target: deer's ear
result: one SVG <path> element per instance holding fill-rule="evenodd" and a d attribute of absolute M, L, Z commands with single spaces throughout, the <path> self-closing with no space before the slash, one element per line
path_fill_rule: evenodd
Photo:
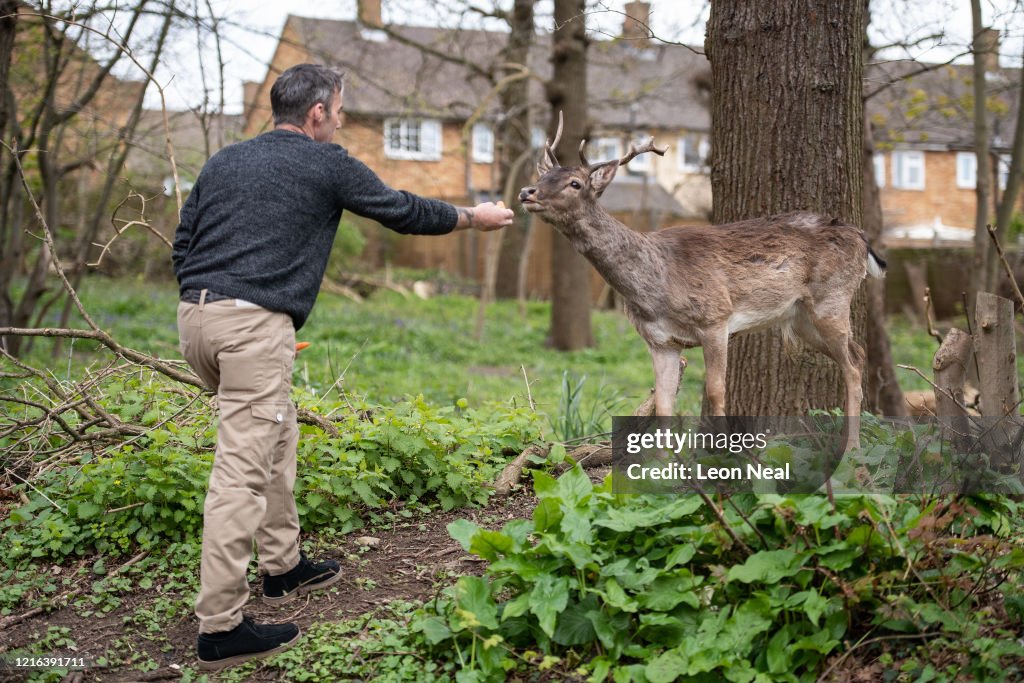
<path fill-rule="evenodd" d="M 599 166 L 592 171 L 590 176 L 592 189 L 600 196 L 613 179 L 617 171 L 619 163 L 616 159 Z"/>

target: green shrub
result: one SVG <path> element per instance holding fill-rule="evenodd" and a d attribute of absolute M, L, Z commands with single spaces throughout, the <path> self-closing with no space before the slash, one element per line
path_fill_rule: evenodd
<path fill-rule="evenodd" d="M 725 681 L 815 681 L 829 658 L 870 635 L 922 633 L 958 641 L 973 674 L 984 680 L 1020 670 L 1024 646 L 995 636 L 1009 621 L 995 610 L 979 620 L 976 610 L 1001 591 L 1009 597 L 1018 593 L 1024 550 L 1009 537 L 1008 515 L 1017 517 L 1013 502 L 976 500 L 973 507 L 920 498 L 840 497 L 833 507 L 825 497 L 735 496 L 721 506 L 696 496 L 614 496 L 609 481 L 596 489 L 579 466 L 556 480 L 541 472 L 535 473 L 535 491 L 539 501 L 531 520 L 513 521 L 497 532 L 460 520 L 448 528 L 465 549 L 491 562 L 484 577 L 464 576 L 439 600 L 422 607 L 413 628 L 427 640 L 436 656 L 463 666 L 458 681 L 502 681 L 508 670 L 523 666 L 581 668 L 595 681 Z M 974 536 L 987 539 L 983 546 L 964 541 Z M 939 535 L 939 525 L 950 526 L 950 533 Z"/>
<path fill-rule="evenodd" d="M 187 424 L 165 421 L 157 425 L 160 413 L 139 386 L 116 382 L 109 396 L 109 410 L 154 426 L 151 432 L 98 455 L 82 455 L 80 466 L 56 468 L 24 491 L 29 500 L 0 521 L 0 554 L 11 568 L 34 558 L 62 559 L 70 555 L 82 556 L 97 552 L 114 555 L 161 548 L 170 543 L 200 538 L 203 504 L 213 456 L 215 420 L 208 407 L 196 407 Z M 365 405 L 334 415 L 341 435 L 332 438 L 317 427 L 302 427 L 296 495 L 303 528 L 309 532 L 326 525 L 343 532 L 359 527 L 370 512 L 395 499 L 447 508 L 487 502 L 489 486 L 511 452 L 518 452 L 539 436 L 538 419 L 530 410 L 505 407 L 432 407 L 419 398 L 387 407 Z M 309 396 L 300 396 L 300 403 L 319 409 Z M 159 393 L 154 384 L 144 391 Z"/>

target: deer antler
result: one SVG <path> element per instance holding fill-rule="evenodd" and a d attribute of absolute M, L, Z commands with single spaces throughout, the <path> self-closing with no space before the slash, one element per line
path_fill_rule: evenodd
<path fill-rule="evenodd" d="M 653 152 L 663 157 L 669 147 L 658 147 L 654 145 L 654 137 L 649 137 L 638 147 L 631 142 L 626 154 L 619 160 L 619 165 L 624 166 L 636 157 L 647 152 Z"/>
<path fill-rule="evenodd" d="M 585 139 L 581 141 L 579 148 L 579 157 L 581 161 L 583 167 L 589 167 L 590 165 L 585 155 L 585 149 L 587 142 Z"/>
<path fill-rule="evenodd" d="M 559 111 L 558 120 L 558 125 L 553 143 L 546 140 L 542 156 L 537 165 L 537 169 L 539 177 L 543 175 L 559 164 L 555 155 L 554 150 L 557 146 L 561 138 L 563 126 L 563 116 L 561 111 Z"/>

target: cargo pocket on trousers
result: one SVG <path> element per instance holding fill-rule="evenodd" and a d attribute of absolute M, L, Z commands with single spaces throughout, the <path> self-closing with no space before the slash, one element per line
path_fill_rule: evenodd
<path fill-rule="evenodd" d="M 288 417 L 288 404 L 279 402 L 254 402 L 250 404 L 252 416 L 258 420 L 282 425 Z"/>
<path fill-rule="evenodd" d="M 258 398 L 272 387 L 268 386 L 272 375 L 281 372 L 273 359 L 262 354 L 250 352 L 223 351 L 217 356 L 220 370 L 220 391 L 231 398 Z"/>

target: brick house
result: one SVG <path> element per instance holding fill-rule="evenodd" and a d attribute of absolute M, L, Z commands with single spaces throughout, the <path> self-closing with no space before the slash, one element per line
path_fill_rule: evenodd
<path fill-rule="evenodd" d="M 499 110 L 485 104 L 493 84 L 470 68 L 438 57 L 455 55 L 485 69 L 498 58 L 504 33 L 381 25 L 380 0 L 363 0 L 355 22 L 288 17 L 264 82 L 246 84 L 245 137 L 270 128 L 269 91 L 277 73 L 304 60 L 326 63 L 346 70 L 345 124 L 337 139 L 392 186 L 462 204 L 498 197 L 494 127 L 502 122 Z M 711 215 L 711 194 L 707 160 L 710 147 L 709 66 L 703 54 L 681 45 L 650 44 L 630 16 L 646 25 L 650 4 L 630 1 L 620 37 L 592 40 L 588 51 L 590 159 L 605 159 L 621 155 L 629 139 L 651 135 L 671 148 L 664 158 L 647 155 L 632 162 L 601 198 L 606 208 L 634 229 L 645 231 L 670 225 L 706 223 Z M 877 144 L 876 175 L 880 183 L 888 244 L 936 243 L 936 238 L 957 244 L 970 244 L 974 211 L 969 67 L 930 68 L 911 78 L 923 66 L 909 61 L 871 66 L 866 82 L 867 93 L 880 82 L 895 83 L 868 101 L 867 115 L 874 126 Z M 475 231 L 444 237 L 390 239 L 386 231 L 371 230 L 367 262 L 379 266 L 384 255 L 397 265 L 442 269 L 473 278 L 481 274 L 482 243 Z M 995 154 L 1008 154 L 1019 72 L 994 69 L 990 82 Z M 548 113 L 541 80 L 549 75 L 550 35 L 539 34 L 528 64 L 532 71 L 530 102 L 535 145 L 542 145 Z M 550 227 L 536 228 L 529 256 L 530 295 L 545 296 L 549 290 Z"/>
<path fill-rule="evenodd" d="M 496 107 L 483 105 L 493 84 L 466 66 L 436 57 L 430 51 L 457 56 L 485 68 L 496 60 L 505 34 L 400 26 L 381 27 L 380 2 L 360 2 L 360 17 L 355 22 L 288 17 L 264 82 L 246 84 L 244 136 L 256 135 L 270 127 L 269 92 L 277 73 L 297 63 L 314 60 L 346 70 L 345 124 L 336 139 L 392 186 L 464 205 L 496 197 L 497 172 L 494 127 L 502 121 Z M 710 214 L 710 185 L 705 166 L 710 126 L 704 91 L 695 75 L 708 73 L 704 57 L 680 46 L 651 45 L 635 34 L 591 43 L 588 79 L 591 102 L 591 160 L 621 156 L 630 137 L 652 136 L 671 147 L 665 158 L 643 157 L 634 161 L 605 194 L 602 201 L 608 209 L 637 230 L 652 230 L 672 224 L 707 222 Z M 394 263 L 405 266 L 443 269 L 473 278 L 482 273 L 483 237 L 473 231 L 437 238 L 404 238 L 392 241 L 386 231 L 370 231 L 371 240 L 385 240 L 386 245 L 369 244 L 370 256 L 389 251 Z M 529 294 L 543 297 L 549 289 L 550 228 L 539 226 L 530 245 Z M 541 81 L 532 78 L 530 102 L 534 144 L 543 144 L 548 113 Z M 540 36 L 528 66 L 543 78 L 550 74 L 549 37 Z M 647 12 L 647 3 L 630 3 L 631 13 Z M 480 115 L 477 125 L 466 125 L 473 115 Z M 429 46 L 426 52 L 410 43 Z"/>
<path fill-rule="evenodd" d="M 974 148 L 972 70 L 970 65 L 931 65 L 899 60 L 873 66 L 867 80 L 866 91 L 891 83 L 868 100 L 867 114 L 876 139 L 875 176 L 880 188 L 887 245 L 970 246 L 974 234 L 977 160 Z M 999 69 L 996 57 L 999 32 L 989 31 L 994 50 L 986 69 L 992 167 L 997 202 L 1006 184 L 1019 95 L 1020 69 Z M 994 206 L 989 215 L 995 216 Z"/>

